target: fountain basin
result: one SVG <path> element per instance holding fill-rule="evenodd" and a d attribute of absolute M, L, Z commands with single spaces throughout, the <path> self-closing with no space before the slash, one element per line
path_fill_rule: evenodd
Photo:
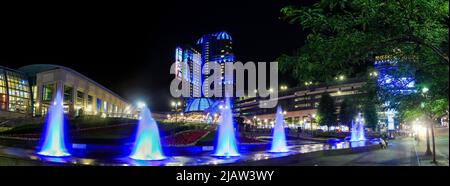
<path fill-rule="evenodd" d="M 277 162 L 279 157 L 283 159 L 293 157 L 309 157 L 310 153 L 323 154 L 319 151 L 335 152 L 337 150 L 369 148 L 374 149 L 379 147 L 379 139 L 370 139 L 366 141 L 356 142 L 343 141 L 338 143 L 317 143 L 295 144 L 288 144 L 290 151 L 285 153 L 270 153 L 265 150 L 269 145 L 243 145 L 249 151 L 240 150 L 241 156 L 225 158 L 221 157 L 215 157 L 211 156 L 211 147 L 203 146 L 190 148 L 194 149 L 198 149 L 198 152 L 187 154 L 166 154 L 166 159 L 157 161 L 148 161 L 136 160 L 129 158 L 127 152 L 121 152 L 122 154 L 113 155 L 108 153 L 121 148 L 117 146 L 101 145 L 92 145 L 86 144 L 85 149 L 95 153 L 78 153 L 82 150 L 83 145 L 77 144 L 79 148 L 75 148 L 72 156 L 68 157 L 54 157 L 42 156 L 35 154 L 33 149 L 27 149 L 11 147 L 4 147 L 0 148 L 0 153 L 3 156 L 8 156 L 26 161 L 34 161 L 41 164 L 72 165 L 85 165 L 108 166 L 187 166 L 210 165 L 241 164 L 278 165 L 279 164 L 271 164 L 257 163 L 258 161 L 265 162 L 271 160 Z M 162 147 L 166 148 L 180 149 L 186 148 L 183 150 L 190 151 L 187 147 Z M 126 147 L 131 151 L 132 145 L 130 144 Z"/>

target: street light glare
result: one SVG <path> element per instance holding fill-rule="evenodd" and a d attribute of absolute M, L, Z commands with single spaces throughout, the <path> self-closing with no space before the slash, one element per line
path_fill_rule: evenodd
<path fill-rule="evenodd" d="M 422 88 L 422 93 L 426 93 L 430 90 L 426 87 Z"/>
<path fill-rule="evenodd" d="M 145 107 L 146 105 L 144 102 L 140 101 L 137 103 L 138 108 L 142 108 L 141 109 Z"/>

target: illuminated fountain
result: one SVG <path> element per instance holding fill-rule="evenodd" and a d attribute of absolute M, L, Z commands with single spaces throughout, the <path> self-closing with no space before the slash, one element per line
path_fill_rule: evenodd
<path fill-rule="evenodd" d="M 280 106 L 278 106 L 275 117 L 275 122 L 273 131 L 273 135 L 271 148 L 269 152 L 278 153 L 283 152 L 287 152 L 289 151 L 287 146 L 286 139 L 284 123 L 284 119 L 282 110 Z"/>
<path fill-rule="evenodd" d="M 71 155 L 68 151 L 67 144 L 67 140 L 65 135 L 66 129 L 64 114 L 63 99 L 60 91 L 58 90 L 47 115 L 46 117 L 46 121 L 44 124 L 44 129 L 40 141 L 40 148 L 37 154 L 45 156 L 60 157 L 70 156 Z"/>
<path fill-rule="evenodd" d="M 354 142 L 359 141 L 358 130 L 357 132 L 357 127 L 353 120 L 351 122 L 351 130 L 350 132 L 351 136 L 350 141 Z"/>
<path fill-rule="evenodd" d="M 357 122 L 356 124 L 352 121 L 351 136 L 351 137 L 350 141 L 354 142 L 359 141 L 364 141 L 366 140 L 365 135 L 364 122 L 361 116 L 361 114 L 358 114 Z"/>
<path fill-rule="evenodd" d="M 211 155 L 214 156 L 227 157 L 240 156 L 237 146 L 237 142 L 234 129 L 233 113 L 232 113 L 230 101 L 231 100 L 227 99 L 224 107 L 222 108 L 221 113 L 221 119 L 217 133 L 217 137 L 215 149 L 213 154 Z"/>
<path fill-rule="evenodd" d="M 358 119 L 358 137 L 359 141 L 364 141 L 366 140 L 365 136 L 365 132 L 364 121 L 361 116 L 361 114 L 359 114 Z"/>
<path fill-rule="evenodd" d="M 166 158 L 163 153 L 160 138 L 158 127 L 156 121 L 152 117 L 150 111 L 147 107 L 143 107 L 143 108 L 140 114 L 137 132 L 136 133 L 136 138 L 133 151 L 130 156 L 130 158 L 138 160 L 162 160 Z"/>

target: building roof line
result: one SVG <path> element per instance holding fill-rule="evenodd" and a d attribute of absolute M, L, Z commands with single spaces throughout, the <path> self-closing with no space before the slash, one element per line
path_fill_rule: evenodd
<path fill-rule="evenodd" d="M 105 90 L 109 93 L 125 102 L 130 104 L 130 102 L 126 99 L 122 97 L 117 94 L 99 83 L 84 75 L 70 68 L 64 66 L 52 64 L 35 64 L 31 65 L 28 65 L 20 67 L 17 71 L 24 73 L 25 73 L 24 70 L 25 72 L 27 68 L 39 67 L 49 67 L 49 69 L 34 72 L 37 73 L 35 74 L 50 70 L 58 69 L 63 69 L 75 74 L 87 80 L 91 83 Z"/>

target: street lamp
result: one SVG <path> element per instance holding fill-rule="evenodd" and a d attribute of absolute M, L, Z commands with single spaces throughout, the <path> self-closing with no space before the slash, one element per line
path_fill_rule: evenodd
<path fill-rule="evenodd" d="M 337 77 L 334 79 L 342 81 L 346 78 L 345 77 L 344 75 L 341 75 Z"/>
<path fill-rule="evenodd" d="M 429 138 L 429 134 L 428 129 L 426 134 L 427 136 L 427 149 L 425 154 L 428 155 L 433 155 L 433 163 L 436 163 L 436 159 L 435 142 L 434 126 L 431 120 L 428 127 L 429 128 L 431 128 L 432 140 L 433 147 L 433 151 L 432 153 L 430 149 Z M 425 99 L 425 102 L 428 100 L 428 96 L 429 88 L 427 87 L 423 87 L 422 89 L 422 93 Z M 421 107 L 424 108 L 426 107 L 425 103 L 422 103 L 421 102 Z"/>
<path fill-rule="evenodd" d="M 179 101 L 177 102 L 173 101 L 172 100 L 171 105 L 174 109 L 175 115 L 175 122 L 178 122 L 177 112 L 181 111 L 182 110 L 177 107 L 181 106 L 181 102 Z"/>
<path fill-rule="evenodd" d="M 143 108 L 147 105 L 143 102 L 141 101 L 140 100 L 137 104 L 138 108 L 142 109 Z"/>

